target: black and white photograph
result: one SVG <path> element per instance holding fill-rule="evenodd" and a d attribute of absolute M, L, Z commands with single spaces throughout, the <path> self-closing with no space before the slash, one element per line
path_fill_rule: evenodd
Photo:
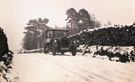
<path fill-rule="evenodd" d="M 135 0 L 0 0 L 0 82 L 135 82 Z"/>

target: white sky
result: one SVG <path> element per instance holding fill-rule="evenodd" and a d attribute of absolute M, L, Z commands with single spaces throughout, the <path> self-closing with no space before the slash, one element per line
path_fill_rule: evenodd
<path fill-rule="evenodd" d="M 103 24 L 107 23 L 109 21 L 113 24 L 133 24 L 131 23 L 135 22 L 135 4 L 134 6 L 135 0 L 0 0 L 0 27 L 2 27 L 7 35 L 8 39 L 9 46 L 11 50 L 15 51 L 19 49 L 23 38 L 24 27 L 25 27 L 28 20 L 32 19 L 36 19 L 40 17 L 43 18 L 47 18 L 50 20 L 48 25 L 52 27 L 56 26 L 54 25 L 61 26 L 59 27 L 65 26 L 66 22 L 65 23 L 66 16 L 65 14 L 67 9 L 71 8 L 72 7 L 76 9 L 77 11 L 82 8 L 84 8 L 90 12 L 88 13 L 91 13 L 95 15 L 96 19 L 100 21 Z"/>

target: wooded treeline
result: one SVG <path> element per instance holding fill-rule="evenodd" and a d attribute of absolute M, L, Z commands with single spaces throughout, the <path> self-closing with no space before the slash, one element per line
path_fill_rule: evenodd
<path fill-rule="evenodd" d="M 72 38 L 79 41 L 80 45 L 83 44 L 89 45 L 90 46 L 94 45 L 105 46 L 135 46 L 135 24 L 128 26 L 121 26 L 123 27 L 119 26 L 114 26 L 106 28 L 98 29 L 99 30 L 90 31 L 86 30 L 88 31 L 83 31 L 80 35 L 76 35 L 72 37 L 70 38 Z"/>

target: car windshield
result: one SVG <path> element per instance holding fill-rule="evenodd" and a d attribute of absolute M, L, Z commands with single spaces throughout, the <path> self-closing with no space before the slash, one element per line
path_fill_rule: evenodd
<path fill-rule="evenodd" d="M 56 38 L 60 38 L 68 36 L 68 31 L 66 30 L 48 30 L 47 33 L 47 37 L 51 38 L 49 37 L 53 38 L 51 37 Z"/>

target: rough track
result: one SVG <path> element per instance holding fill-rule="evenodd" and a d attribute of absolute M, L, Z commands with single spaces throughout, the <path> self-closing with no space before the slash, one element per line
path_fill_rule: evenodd
<path fill-rule="evenodd" d="M 65 58 L 59 61 L 59 60 L 54 57 L 56 56 L 45 56 L 41 58 L 42 60 L 47 61 L 60 67 L 67 71 L 68 71 L 82 78 L 83 79 L 84 79 L 89 82 L 93 82 L 92 79 L 97 78 L 99 78 L 105 82 L 113 82 L 113 81 L 107 78 L 93 72 L 89 72 L 82 69 L 86 69 L 84 67 L 77 65 L 77 68 L 79 69 L 74 68 L 74 66 L 67 64 L 64 63 L 64 60 L 67 60 L 68 61 L 71 62 L 73 60 L 70 61 L 70 59 L 68 59 L 68 60 L 66 58 Z M 63 60 L 63 63 L 62 61 Z"/>

